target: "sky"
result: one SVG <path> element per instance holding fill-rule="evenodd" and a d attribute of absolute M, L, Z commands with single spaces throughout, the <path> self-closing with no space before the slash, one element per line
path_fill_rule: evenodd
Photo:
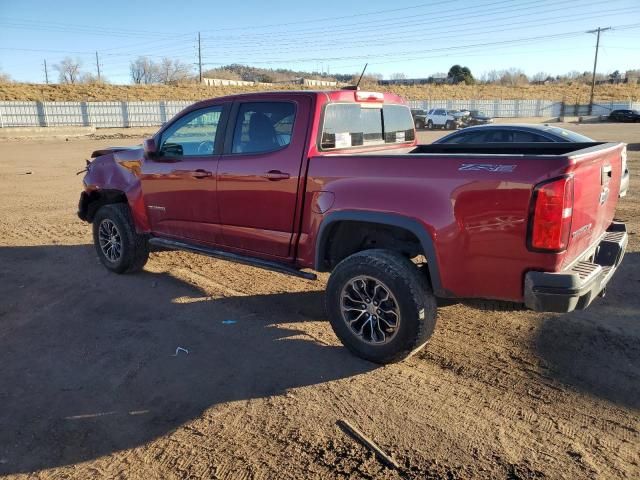
<path fill-rule="evenodd" d="M 129 62 L 141 55 L 158 61 L 163 57 L 179 59 L 198 68 L 198 35 L 200 31 L 203 70 L 231 63 L 238 63 L 263 67 L 335 73 L 356 73 L 368 62 L 368 73 L 379 73 L 388 78 L 395 73 L 403 73 L 408 78 L 423 78 L 435 73 L 447 72 L 454 63 L 468 66 L 476 77 L 492 70 L 519 68 L 529 75 L 543 72 L 555 75 L 573 71 L 592 71 L 596 36 L 586 31 L 601 27 L 614 27 L 601 34 L 598 73 L 640 68 L 640 0 L 441 0 L 353 1 L 325 0 L 321 2 L 277 1 L 156 0 L 152 2 L 111 0 L 106 2 L 76 1 L 0 0 L 0 70 L 18 81 L 44 83 L 43 61 L 48 62 L 50 83 L 58 80 L 53 65 L 68 56 L 81 61 L 83 71 L 96 73 L 96 51 L 102 75 L 113 83 L 130 83 Z"/>

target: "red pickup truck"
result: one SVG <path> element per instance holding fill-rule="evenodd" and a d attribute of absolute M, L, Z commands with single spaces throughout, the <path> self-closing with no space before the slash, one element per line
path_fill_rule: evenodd
<path fill-rule="evenodd" d="M 112 148 L 94 152 L 88 164 L 79 206 L 79 218 L 92 223 L 96 251 L 103 264 L 114 273 L 142 270 L 152 246 L 190 251 L 313 279 L 311 270 L 332 272 L 326 288 L 326 312 L 336 334 L 351 351 L 380 364 L 404 358 L 423 346 L 434 330 L 437 301 L 479 299 L 494 307 L 519 305 L 538 311 L 566 312 L 587 307 L 604 289 L 622 259 L 628 241 L 625 224 L 613 221 L 623 172 L 626 168 L 626 145 L 618 143 L 443 144 L 418 145 L 411 112 L 399 96 L 357 90 L 254 93 L 202 101 L 186 108 L 140 147 Z"/>

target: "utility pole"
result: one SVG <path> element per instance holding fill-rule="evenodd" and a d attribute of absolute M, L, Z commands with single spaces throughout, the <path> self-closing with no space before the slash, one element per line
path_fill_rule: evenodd
<path fill-rule="evenodd" d="M 48 86 L 49 83 L 48 76 L 47 63 L 45 58 L 44 60 L 44 65 L 45 81 Z"/>
<path fill-rule="evenodd" d="M 101 81 L 101 76 L 99 60 L 98 53 L 97 51 L 95 52 L 96 56 L 96 61 L 97 73 L 98 81 Z"/>
<path fill-rule="evenodd" d="M 202 67 L 201 48 L 201 41 L 200 32 L 198 32 L 198 57 L 199 75 L 199 79 L 200 85 L 202 82 Z"/>
<path fill-rule="evenodd" d="M 604 28 L 598 27 L 597 29 L 588 31 L 586 33 L 597 33 L 597 38 L 595 52 L 593 72 L 591 86 L 589 106 L 589 115 L 593 114 L 592 113 L 593 107 L 594 93 L 598 55 L 600 35 L 600 33 L 611 29 L 611 27 Z"/>

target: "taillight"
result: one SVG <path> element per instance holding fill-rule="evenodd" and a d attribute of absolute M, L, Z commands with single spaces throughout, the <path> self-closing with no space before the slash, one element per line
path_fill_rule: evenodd
<path fill-rule="evenodd" d="M 554 252 L 559 252 L 566 249 L 569 241 L 573 210 L 573 176 L 568 176 L 539 184 L 534 189 L 528 238 L 530 249 Z"/>
<path fill-rule="evenodd" d="M 355 100 L 362 102 L 384 102 L 384 94 L 377 92 L 359 91 L 355 91 Z"/>

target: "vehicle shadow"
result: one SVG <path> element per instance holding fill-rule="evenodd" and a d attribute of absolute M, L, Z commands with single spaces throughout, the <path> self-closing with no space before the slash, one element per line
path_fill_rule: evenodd
<path fill-rule="evenodd" d="M 538 333 L 536 344 L 537 353 L 549 369 L 553 378 L 587 393 L 627 407 L 640 408 L 640 294 L 640 252 L 627 253 L 622 263 L 608 287 L 606 297 L 595 300 L 588 309 L 551 317 L 545 320 Z"/>
<path fill-rule="evenodd" d="M 353 356 L 342 347 L 321 344 L 294 326 L 302 320 L 323 320 L 321 291 L 212 299 L 193 286 L 164 273 L 110 274 L 99 264 L 91 245 L 0 248 L 0 449 L 0 474 L 21 473 L 81 462 L 146 443 L 203 414 L 208 409 L 225 402 L 282 395 L 289 389 L 360 375 L 377 367 Z M 177 346 L 189 350 L 176 355 Z"/>

